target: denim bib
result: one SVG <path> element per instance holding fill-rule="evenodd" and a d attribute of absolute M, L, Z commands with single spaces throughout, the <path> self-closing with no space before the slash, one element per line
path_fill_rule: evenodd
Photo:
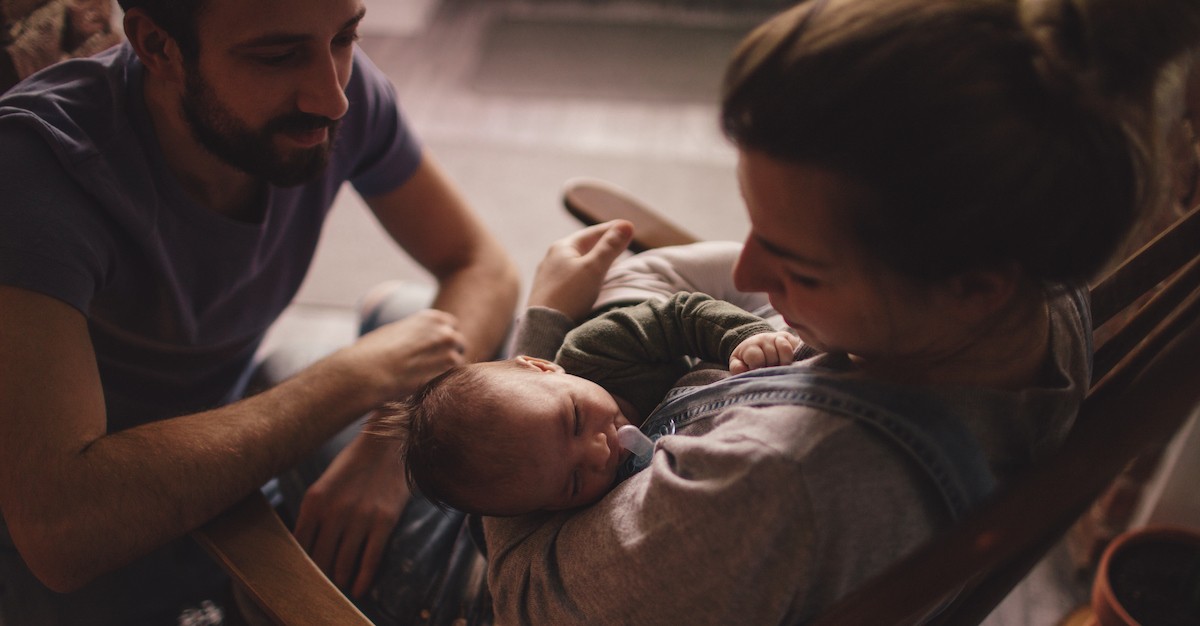
<path fill-rule="evenodd" d="M 932 399 L 892 385 L 842 376 L 826 369 L 809 366 L 786 366 L 761 369 L 735 376 L 707 385 L 674 389 L 648 417 L 641 431 L 655 441 L 691 423 L 711 418 L 730 407 L 793 405 L 806 406 L 854 419 L 874 429 L 912 458 L 936 486 L 953 519 L 959 519 L 964 512 L 987 496 L 996 484 L 981 446 L 961 421 Z M 649 464 L 631 456 L 621 467 L 617 478 L 621 481 Z"/>

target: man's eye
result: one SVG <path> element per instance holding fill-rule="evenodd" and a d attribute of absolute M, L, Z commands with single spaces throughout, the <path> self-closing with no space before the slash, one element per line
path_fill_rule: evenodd
<path fill-rule="evenodd" d="M 260 63 L 269 66 L 281 66 L 289 64 L 299 58 L 298 52 L 293 51 L 277 54 L 257 55 L 256 60 Z"/>
<path fill-rule="evenodd" d="M 342 34 L 334 38 L 333 43 L 335 45 L 344 47 L 352 45 L 360 39 L 360 35 L 356 30 L 351 32 Z"/>
<path fill-rule="evenodd" d="M 571 497 L 573 498 L 577 497 L 581 489 L 581 485 L 580 474 L 578 470 L 574 470 L 572 474 L 572 484 Z"/>

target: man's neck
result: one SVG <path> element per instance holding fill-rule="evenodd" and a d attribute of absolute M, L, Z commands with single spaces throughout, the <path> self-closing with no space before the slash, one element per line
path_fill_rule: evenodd
<path fill-rule="evenodd" d="M 186 193 L 203 206 L 215 212 L 240 221 L 256 222 L 261 220 L 264 207 L 263 195 L 266 188 L 262 181 L 225 163 L 199 144 L 184 119 L 178 100 L 178 95 L 167 86 L 147 81 L 144 90 L 144 98 L 154 132 L 167 166 L 171 170 Z"/>

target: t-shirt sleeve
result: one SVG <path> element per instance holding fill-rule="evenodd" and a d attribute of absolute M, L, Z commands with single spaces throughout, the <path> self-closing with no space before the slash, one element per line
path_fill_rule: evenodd
<path fill-rule="evenodd" d="M 95 209 L 95 202 L 63 170 L 63 166 L 41 135 L 22 121 L 0 119 L 0 143 L 6 147 L 0 153 L 0 212 L 3 216 L 0 232 L 0 284 L 27 289 L 62 300 L 85 313 L 111 258 L 108 252 L 110 240 L 101 225 L 104 218 Z"/>
<path fill-rule="evenodd" d="M 345 130 L 360 134 L 363 143 L 359 151 L 360 159 L 348 179 L 361 196 L 370 197 L 381 195 L 396 189 L 411 177 L 421 163 L 421 146 L 409 128 L 401 111 L 394 88 L 388 79 L 361 50 L 355 47 L 352 79 L 346 90 L 351 107 L 359 108 L 354 121 L 358 128 Z"/>

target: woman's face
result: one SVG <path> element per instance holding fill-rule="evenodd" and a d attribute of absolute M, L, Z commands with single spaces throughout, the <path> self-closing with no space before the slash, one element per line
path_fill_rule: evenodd
<path fill-rule="evenodd" d="M 856 193 L 848 179 L 823 168 L 779 161 L 756 151 L 742 151 L 739 162 L 739 179 L 752 228 L 734 270 L 734 283 L 740 291 L 766 292 L 773 306 L 806 343 L 822 351 L 845 352 L 864 360 L 908 360 L 937 349 L 939 342 L 938 296 L 932 288 L 922 286 L 882 267 L 858 242 L 845 221 L 847 203 L 865 194 Z"/>

